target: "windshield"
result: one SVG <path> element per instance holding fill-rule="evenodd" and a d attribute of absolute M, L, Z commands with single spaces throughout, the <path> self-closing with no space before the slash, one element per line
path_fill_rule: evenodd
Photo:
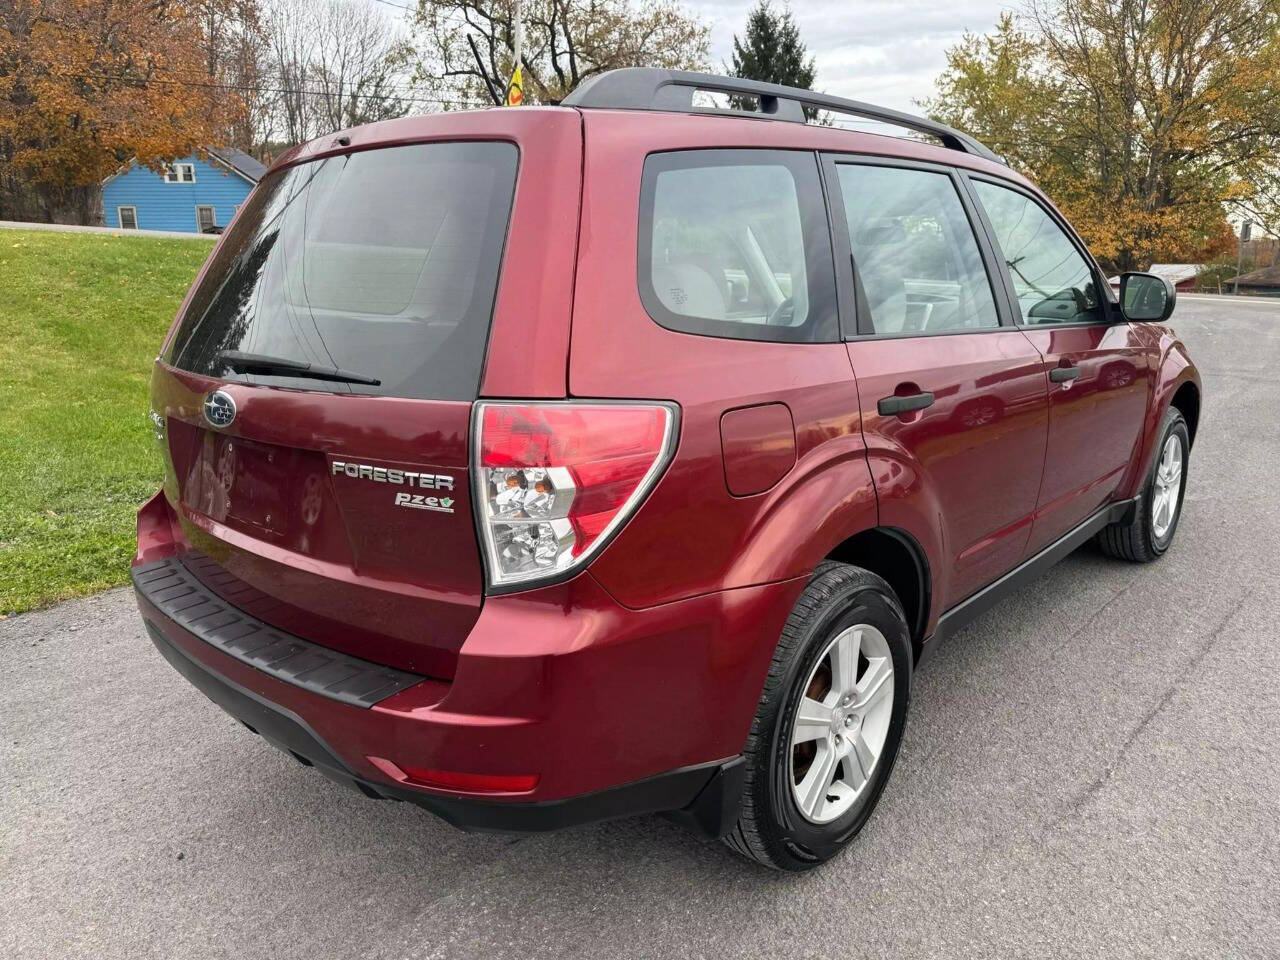
<path fill-rule="evenodd" d="M 167 359 L 178 368 L 201 374 L 263 385 L 427 399 L 472 400 L 477 393 L 514 188 L 518 155 L 512 144 L 493 142 L 414 144 L 335 156 L 287 168 L 264 179 L 240 211 L 182 317 Z M 317 369 L 357 371 L 364 382 L 337 382 L 298 374 L 303 363 Z M 277 365 L 237 365 L 227 360 L 238 353 L 273 358 Z"/>

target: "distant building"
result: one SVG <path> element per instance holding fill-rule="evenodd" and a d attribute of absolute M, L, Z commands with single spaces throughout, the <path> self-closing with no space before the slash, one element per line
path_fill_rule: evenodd
<path fill-rule="evenodd" d="M 1238 287 L 1238 293 L 1247 294 L 1280 297 L 1280 264 L 1243 274 L 1224 285 L 1231 284 L 1233 288 Z"/>
<path fill-rule="evenodd" d="M 1170 281 L 1178 292 L 1189 292 L 1194 290 L 1196 277 L 1205 268 L 1200 264 L 1153 264 L 1146 272 L 1160 276 Z"/>
<path fill-rule="evenodd" d="M 225 227 L 266 170 L 262 164 L 244 152 L 228 148 L 207 148 L 205 160 L 194 154 L 171 163 L 163 174 L 133 163 L 105 181 L 102 190 L 103 218 L 105 225 L 112 228 L 190 232 L 218 232 L 217 228 Z"/>
<path fill-rule="evenodd" d="M 1197 276 L 1203 268 L 1203 265 L 1193 264 L 1153 264 L 1145 271 L 1168 279 L 1178 292 L 1192 292 L 1195 288 L 1195 281 Z M 1109 277 L 1109 284 L 1118 292 L 1120 281 L 1119 276 Z"/>

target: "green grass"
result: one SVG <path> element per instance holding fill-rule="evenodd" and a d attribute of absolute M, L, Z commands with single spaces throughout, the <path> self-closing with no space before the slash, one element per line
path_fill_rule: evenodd
<path fill-rule="evenodd" d="M 150 368 L 165 332 L 211 245 L 207 241 L 0 229 L 0 614 L 24 611 L 126 582 L 134 541 L 136 508 L 160 487 L 161 469 L 147 416 Z"/>

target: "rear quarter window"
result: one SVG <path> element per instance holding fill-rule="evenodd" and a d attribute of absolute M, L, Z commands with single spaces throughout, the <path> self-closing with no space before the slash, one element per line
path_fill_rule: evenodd
<path fill-rule="evenodd" d="M 662 326 L 686 333 L 740 339 L 801 342 L 829 342 L 839 339 L 831 245 L 816 157 L 807 152 L 751 150 L 700 150 L 653 154 L 646 159 L 643 178 L 638 245 L 638 279 L 641 298 L 650 316 Z"/>
<path fill-rule="evenodd" d="M 442 400 L 473 400 L 478 389 L 515 185 L 518 157 L 515 145 L 499 142 L 412 144 L 334 156 L 275 171 L 261 182 L 238 215 L 179 322 L 167 360 L 179 368 L 204 375 L 270 386 Z M 353 372 L 381 382 L 376 385 L 240 372 L 221 359 L 227 351 L 262 355 Z"/>

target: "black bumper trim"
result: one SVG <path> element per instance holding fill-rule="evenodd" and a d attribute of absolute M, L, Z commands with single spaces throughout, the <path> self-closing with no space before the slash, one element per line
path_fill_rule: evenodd
<path fill-rule="evenodd" d="M 709 837 L 721 837 L 734 825 L 743 778 L 742 757 L 686 767 L 602 791 L 559 800 L 536 802 L 498 802 L 432 794 L 404 787 L 368 781 L 354 774 L 299 715 L 241 686 L 199 662 L 168 640 L 155 624 L 144 618 L 147 634 L 163 656 L 189 682 L 230 715 L 274 745 L 339 782 L 372 798 L 402 800 L 424 808 L 458 828 L 480 832 L 537 833 L 632 815 L 662 813 Z"/>
<path fill-rule="evenodd" d="M 425 677 L 354 657 L 276 629 L 213 594 L 184 564 L 178 556 L 131 568 L 131 577 L 138 593 L 168 618 L 196 637 L 223 652 L 282 681 L 353 706 L 368 707 L 422 681 Z"/>

